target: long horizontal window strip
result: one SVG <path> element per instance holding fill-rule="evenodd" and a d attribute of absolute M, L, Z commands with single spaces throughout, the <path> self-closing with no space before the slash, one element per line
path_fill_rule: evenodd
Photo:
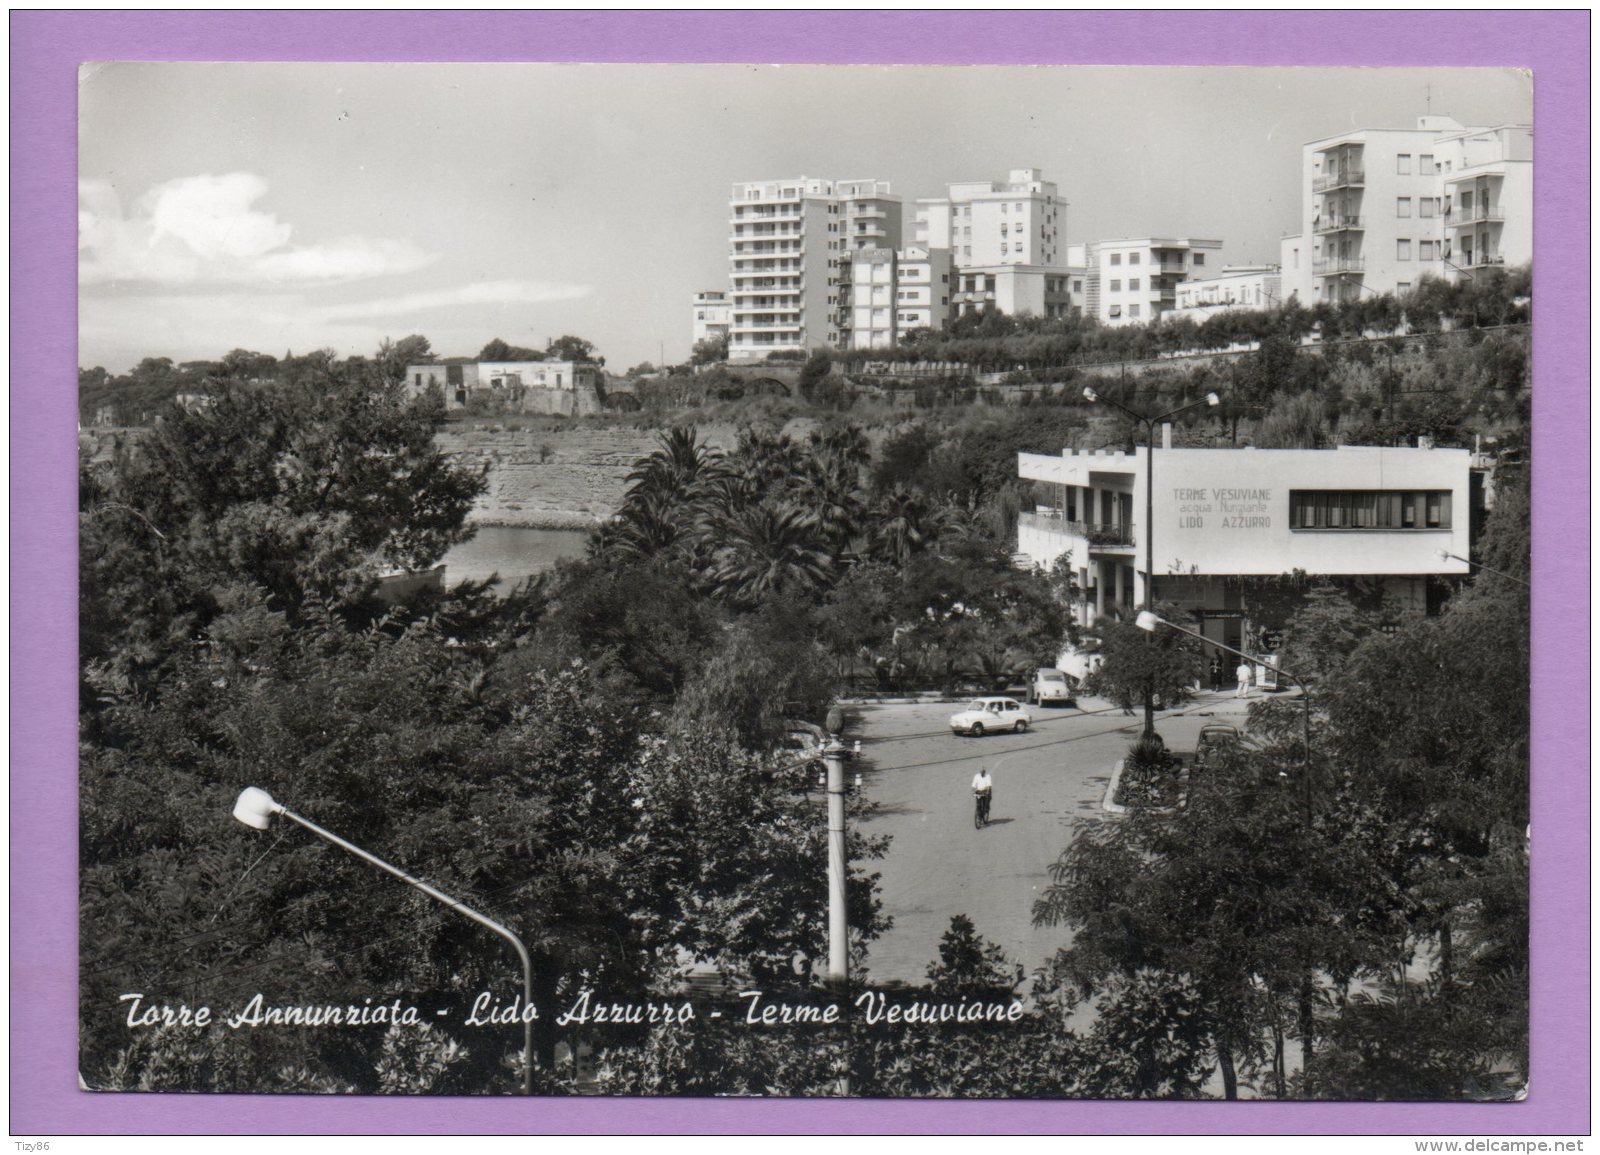
<path fill-rule="evenodd" d="M 1448 491 L 1297 491 L 1290 493 L 1291 526 L 1296 529 L 1338 530 L 1449 529 L 1452 524 L 1452 492 Z"/>

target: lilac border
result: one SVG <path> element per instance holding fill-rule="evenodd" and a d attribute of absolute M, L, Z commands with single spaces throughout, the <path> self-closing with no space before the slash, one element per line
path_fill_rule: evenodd
<path fill-rule="evenodd" d="M 12 13 L 12 791 L 12 1134 L 261 1132 L 388 1133 L 670 1132 L 1290 1133 L 1585 1134 L 1589 1131 L 1588 550 L 1589 13 L 1581 11 L 1159 13 L 1162 35 L 1152 41 L 1150 14 L 998 12 L 300 13 L 31 11 Z M 1533 70 L 1537 85 L 1535 490 L 1534 705 L 1533 1060 L 1532 1097 L 1518 1105 L 1356 1104 L 1204 1104 L 581 1100 L 363 1100 L 259 1097 L 93 1095 L 76 1092 L 75 935 L 75 537 L 75 78 L 78 63 L 93 59 L 578 61 L 1445 66 L 1519 66 Z"/>

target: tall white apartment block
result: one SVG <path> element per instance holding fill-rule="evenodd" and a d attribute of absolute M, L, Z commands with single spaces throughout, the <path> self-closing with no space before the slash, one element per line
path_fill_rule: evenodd
<path fill-rule="evenodd" d="M 1204 278 L 1219 262 L 1223 242 L 1217 239 L 1145 237 L 1102 240 L 1086 246 L 1087 282 L 1083 310 L 1105 325 L 1112 326 L 1147 323 L 1177 308 L 1177 285 L 1186 280 Z"/>
<path fill-rule="evenodd" d="M 836 181 L 801 177 L 788 180 L 749 182 L 734 185 L 730 197 L 730 360 L 757 360 L 775 352 L 800 352 L 842 344 L 849 326 L 849 253 L 854 249 L 878 248 L 897 240 L 901 229 L 900 203 L 886 182 L 871 180 Z"/>
<path fill-rule="evenodd" d="M 1519 265 L 1532 260 L 1533 138 L 1528 126 L 1501 126 L 1483 131 L 1462 133 L 1443 140 L 1434 150 L 1441 166 L 1444 237 L 1444 259 L 1450 263 L 1450 274 L 1459 278 L 1484 265 Z"/>
<path fill-rule="evenodd" d="M 726 290 L 707 290 L 694 293 L 692 303 L 692 343 L 697 344 L 704 340 L 728 336 L 731 320 L 731 303 Z"/>
<path fill-rule="evenodd" d="M 887 348 L 896 344 L 905 333 L 918 328 L 940 329 L 951 316 L 954 287 L 949 251 L 912 246 L 899 251 L 885 248 L 854 250 L 851 255 L 851 284 L 852 314 L 848 346 L 857 349 Z"/>
<path fill-rule="evenodd" d="M 1422 116 L 1411 129 L 1366 128 L 1303 145 L 1301 231 L 1284 239 L 1282 249 L 1284 288 L 1304 302 L 1353 300 L 1364 294 L 1406 293 L 1423 274 L 1455 279 L 1472 275 L 1475 265 L 1519 263 L 1531 259 L 1531 129 L 1524 126 L 1469 128 L 1446 116 Z"/>
<path fill-rule="evenodd" d="M 945 197 L 918 200 L 914 243 L 930 248 L 948 248 L 957 268 L 1008 264 L 1058 266 L 1064 245 L 1061 239 L 1065 229 L 1066 203 L 1059 197 L 1055 183 L 1043 180 L 1041 169 L 1012 169 L 1006 181 L 967 182 L 948 185 Z"/>

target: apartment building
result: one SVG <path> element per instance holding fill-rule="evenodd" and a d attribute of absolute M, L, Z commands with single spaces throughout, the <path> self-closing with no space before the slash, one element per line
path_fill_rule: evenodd
<path fill-rule="evenodd" d="M 1217 275 L 1180 282 L 1176 287 L 1176 303 L 1169 315 L 1173 317 L 1188 317 L 1197 321 L 1230 310 L 1261 310 L 1275 307 L 1282 303 L 1281 276 L 1277 265 L 1237 265 L 1223 267 Z"/>
<path fill-rule="evenodd" d="M 731 302 L 726 290 L 705 290 L 693 294 L 692 305 L 692 345 L 705 340 L 727 337 L 731 323 Z"/>
<path fill-rule="evenodd" d="M 1482 266 L 1518 265 L 1531 261 L 1533 245 L 1532 216 L 1532 129 L 1526 126 L 1501 126 L 1481 131 L 1467 131 L 1442 140 L 1434 149 L 1440 163 L 1444 258 L 1450 265 L 1450 275 L 1459 278 Z"/>
<path fill-rule="evenodd" d="M 1147 323 L 1177 308 L 1177 286 L 1184 281 L 1205 277 L 1219 262 L 1223 242 L 1217 239 L 1145 237 L 1102 240 L 1086 245 L 1084 311 L 1105 325 L 1112 326 Z"/>
<path fill-rule="evenodd" d="M 845 344 L 851 321 L 850 253 L 893 246 L 901 234 L 901 204 L 886 182 L 871 180 L 837 181 L 803 177 L 787 180 L 747 182 L 734 185 L 730 197 L 730 291 L 729 358 L 734 361 L 762 359 L 774 352 L 800 352 Z"/>
<path fill-rule="evenodd" d="M 947 185 L 946 197 L 917 200 L 914 241 L 924 247 L 949 249 L 958 268 L 1016 265 L 1054 267 L 1060 263 L 1066 220 L 1066 206 L 1053 182 L 1045 181 L 1039 168 L 1012 169 L 1006 181 L 966 182 Z"/>
<path fill-rule="evenodd" d="M 1146 538 L 1153 531 L 1154 599 L 1177 604 L 1206 638 L 1237 649 L 1251 647 L 1255 639 L 1241 590 L 1249 579 L 1292 573 L 1366 581 L 1379 585 L 1394 603 L 1427 611 L 1430 576 L 1465 576 L 1469 565 L 1439 552 L 1468 558 L 1472 500 L 1471 453 L 1463 449 L 1343 446 L 1330 450 L 1171 448 L 1169 438 L 1156 455 L 1151 524 L 1145 525 L 1147 452 L 1065 451 L 1058 455 L 1019 453 L 1018 476 L 1034 482 L 1037 510 L 1019 516 L 1017 550 L 1035 564 L 1048 565 L 1067 555 L 1084 595 L 1076 610 L 1080 625 L 1088 627 L 1100 616 L 1131 617 L 1144 599 Z"/>
<path fill-rule="evenodd" d="M 1062 317 L 1082 310 L 1085 270 L 1068 266 L 1013 265 L 974 266 L 960 269 L 954 275 L 955 289 L 952 300 L 956 316 L 996 307 L 1008 315 L 1029 314 L 1044 317 Z"/>
<path fill-rule="evenodd" d="M 1531 130 L 1525 126 L 1469 129 L 1448 116 L 1420 116 L 1415 128 L 1365 128 L 1303 145 L 1301 230 L 1282 241 L 1284 289 L 1304 302 L 1353 300 L 1364 293 L 1406 293 L 1423 274 L 1458 279 L 1487 264 L 1516 264 L 1531 259 Z"/>
<path fill-rule="evenodd" d="M 851 251 L 851 316 L 848 347 L 857 349 L 886 348 L 897 344 L 905 333 L 918 328 L 940 328 L 952 313 L 952 271 L 949 251 L 912 246 L 905 249 L 859 249 Z"/>

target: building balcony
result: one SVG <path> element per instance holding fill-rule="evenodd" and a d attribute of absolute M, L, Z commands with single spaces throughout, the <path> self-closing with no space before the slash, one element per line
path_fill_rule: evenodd
<path fill-rule="evenodd" d="M 791 322 L 747 323 L 735 322 L 731 330 L 734 336 L 747 333 L 756 334 L 801 333 L 805 327 L 798 321 Z"/>
<path fill-rule="evenodd" d="M 885 210 L 878 208 L 866 208 L 854 211 L 851 215 L 857 219 L 886 219 L 887 215 Z"/>
<path fill-rule="evenodd" d="M 1356 257 L 1352 258 L 1339 258 L 1313 262 L 1313 271 L 1315 276 L 1328 276 L 1350 274 L 1361 274 L 1364 270 L 1364 258 Z"/>
<path fill-rule="evenodd" d="M 731 295 L 736 298 L 790 296 L 798 296 L 803 290 L 803 283 L 791 285 L 776 285 L 769 278 L 765 281 L 760 280 L 733 290 Z"/>
<path fill-rule="evenodd" d="M 1447 209 L 1443 217 L 1446 228 L 1468 227 L 1481 223 L 1504 223 L 1503 213 L 1499 206 L 1488 206 L 1474 205 L 1464 209 L 1460 208 Z"/>
<path fill-rule="evenodd" d="M 1044 512 L 1025 512 L 1018 515 L 1018 527 L 1060 538 L 1074 544 L 1086 544 L 1090 552 L 1113 552 L 1133 549 L 1136 543 L 1133 526 L 1126 523 L 1096 523 L 1062 519 L 1057 511 Z"/>
<path fill-rule="evenodd" d="M 803 225 L 795 223 L 778 225 L 772 224 L 747 224 L 735 225 L 731 238 L 734 242 L 753 240 L 778 239 L 801 239 L 804 235 Z"/>
<path fill-rule="evenodd" d="M 772 278 L 775 274 L 798 273 L 801 269 L 800 262 L 792 260 L 781 260 L 771 257 L 765 258 L 746 258 L 734 264 L 731 275 L 735 280 L 747 280 L 755 278 Z"/>
<path fill-rule="evenodd" d="M 1313 229 L 1316 234 L 1323 234 L 1344 231 L 1360 231 L 1364 229 L 1363 218 L 1359 216 L 1338 216 L 1316 222 Z"/>
<path fill-rule="evenodd" d="M 1321 193 L 1343 188 L 1355 188 L 1364 187 L 1364 171 L 1357 169 L 1352 169 L 1313 178 L 1312 192 Z"/>
<path fill-rule="evenodd" d="M 727 220 L 729 224 L 735 226 L 754 223 L 800 222 L 804 217 L 797 208 L 791 212 L 757 211 L 745 214 L 736 213 Z"/>

